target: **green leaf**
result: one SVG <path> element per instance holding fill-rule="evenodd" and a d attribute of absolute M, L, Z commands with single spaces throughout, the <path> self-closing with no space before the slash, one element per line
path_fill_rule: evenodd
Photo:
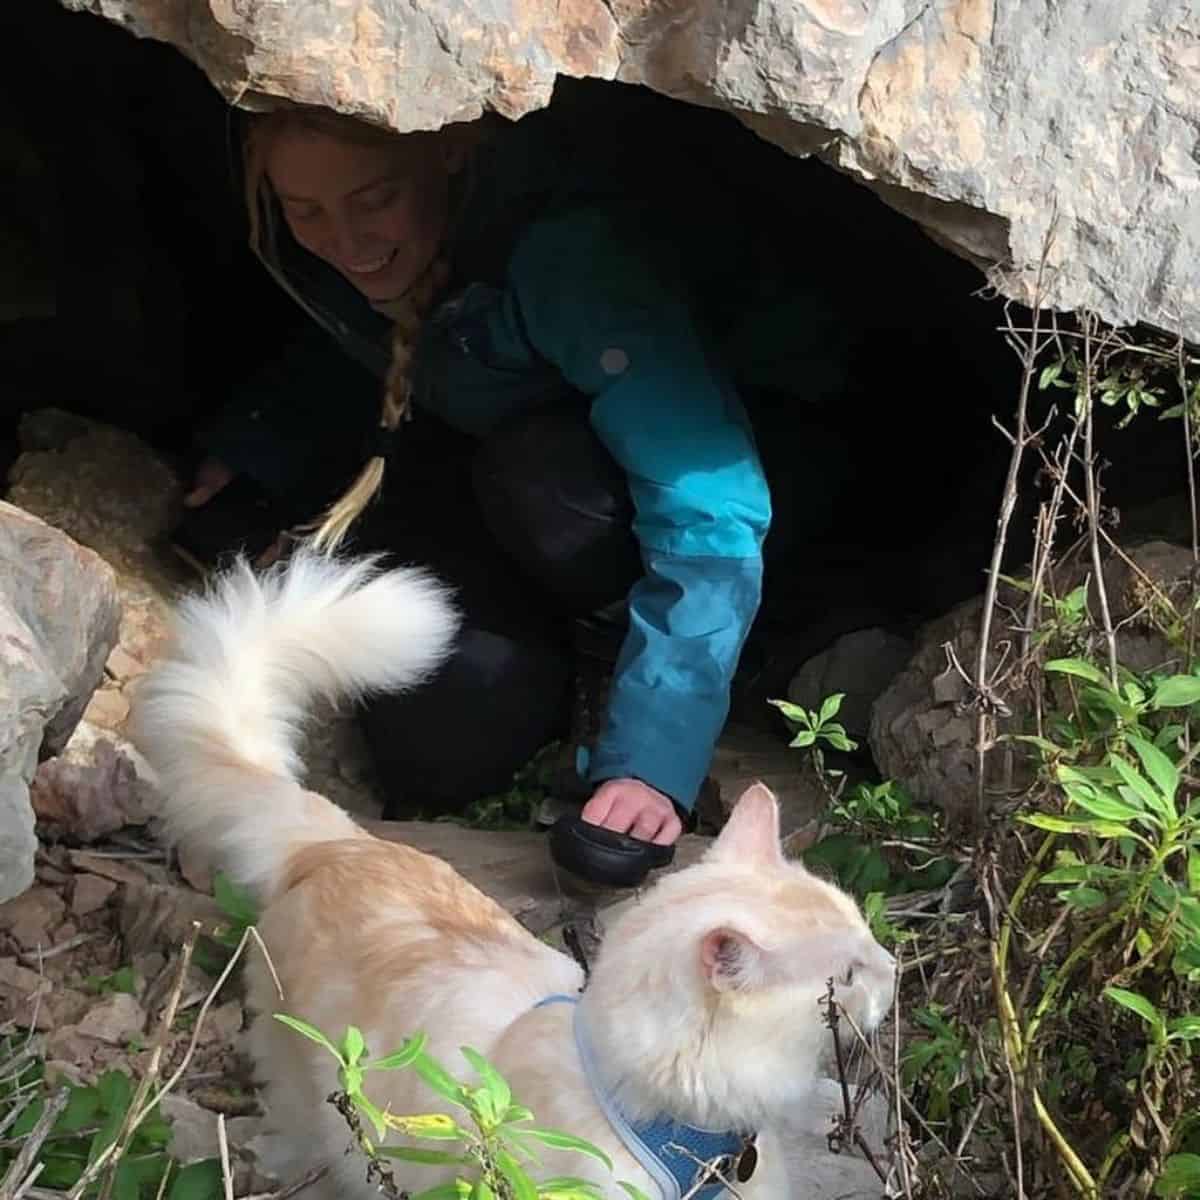
<path fill-rule="evenodd" d="M 433 1187 L 411 1197 L 411 1200 L 466 1200 L 470 1193 L 470 1185 L 464 1182 L 457 1182 L 450 1184 L 444 1184 Z"/>
<path fill-rule="evenodd" d="M 109 1070 L 100 1076 L 95 1085 L 99 1096 L 102 1108 L 106 1115 L 115 1115 L 123 1117 L 132 1100 L 133 1092 L 131 1081 L 125 1073 L 117 1070 Z"/>
<path fill-rule="evenodd" d="M 29 1101 L 21 1111 L 21 1114 L 6 1135 L 15 1140 L 23 1138 L 30 1133 L 40 1118 L 45 1106 L 44 1098 L 37 1097 Z"/>
<path fill-rule="evenodd" d="M 1189 1014 L 1170 1020 L 1167 1024 L 1168 1040 L 1185 1040 L 1200 1039 L 1200 1016 Z"/>
<path fill-rule="evenodd" d="M 538 1190 L 515 1158 L 505 1150 L 499 1150 L 496 1154 L 496 1164 L 511 1188 L 513 1200 L 538 1200 Z"/>
<path fill-rule="evenodd" d="M 818 716 L 818 725 L 823 725 L 837 714 L 844 698 L 845 693 L 834 693 L 827 697 L 822 703 Z"/>
<path fill-rule="evenodd" d="M 469 1156 L 415 1147 L 399 1146 L 376 1146 L 374 1152 L 378 1156 L 429 1165 L 454 1164 L 466 1164 L 472 1161 Z"/>
<path fill-rule="evenodd" d="M 1102 793 L 1088 786 L 1074 785 L 1067 788 L 1068 794 L 1073 802 L 1093 816 L 1106 820 L 1126 822 L 1142 816 L 1142 810 L 1117 799 L 1110 794 Z"/>
<path fill-rule="evenodd" d="M 1103 892 L 1091 887 L 1081 886 L 1063 894 L 1061 898 L 1066 903 L 1073 907 L 1084 909 L 1096 908 L 1104 904 L 1107 898 Z"/>
<path fill-rule="evenodd" d="M 1200 896 L 1200 851 L 1193 849 L 1188 852 L 1187 866 L 1188 890 L 1192 895 Z"/>
<path fill-rule="evenodd" d="M 378 1060 L 370 1061 L 369 1068 L 375 1070 L 390 1070 L 403 1068 L 411 1065 L 423 1050 L 427 1040 L 423 1033 L 419 1033 L 406 1041 L 402 1048 Z"/>
<path fill-rule="evenodd" d="M 1165 1039 L 1165 1026 L 1163 1017 L 1152 1003 L 1141 994 L 1118 987 L 1110 986 L 1104 989 L 1103 993 L 1105 997 L 1135 1013 L 1150 1025 L 1155 1033 L 1157 1042 Z"/>
<path fill-rule="evenodd" d="M 114 1172 L 112 1196 L 117 1200 L 139 1200 L 139 1183 L 137 1174 L 132 1163 L 126 1160 L 118 1163 Z"/>
<path fill-rule="evenodd" d="M 245 926 L 254 924 L 257 919 L 257 907 L 248 891 L 232 882 L 224 872 L 218 872 L 213 879 L 213 892 L 214 900 L 225 916 L 238 925 Z"/>
<path fill-rule="evenodd" d="M 822 732 L 822 737 L 835 749 L 840 751 L 849 752 L 857 749 L 857 743 L 848 737 L 842 727 L 834 727 Z"/>
<path fill-rule="evenodd" d="M 794 723 L 807 727 L 811 723 L 807 710 L 800 706 L 784 700 L 772 699 L 767 702 L 779 709 L 786 719 Z"/>
<path fill-rule="evenodd" d="M 1131 836 L 1144 843 L 1145 839 L 1133 833 L 1124 825 L 1098 819 L 1078 819 L 1074 820 L 1038 813 L 1019 816 L 1022 822 L 1051 832 L 1066 833 L 1080 833 L 1103 838 L 1113 838 Z"/>
<path fill-rule="evenodd" d="M 792 748 L 805 748 L 814 744 L 816 740 L 817 735 L 813 730 L 806 729 L 798 732 L 794 738 L 788 745 Z"/>
<path fill-rule="evenodd" d="M 1184 1153 L 1168 1157 L 1163 1164 L 1163 1171 L 1155 1185 L 1154 1194 L 1167 1200 L 1188 1200 L 1195 1197 L 1200 1188 L 1200 1154 Z"/>
<path fill-rule="evenodd" d="M 1159 818 L 1174 819 L 1173 809 L 1167 807 L 1163 799 L 1145 778 L 1124 760 L 1115 755 L 1110 755 L 1110 761 L 1124 782 L 1128 790 L 1126 794 L 1141 800 L 1148 810 L 1156 814 Z M 1155 818 L 1155 825 L 1160 822 Z"/>
<path fill-rule="evenodd" d="M 178 1169 L 167 1193 L 167 1200 L 219 1200 L 223 1195 L 223 1184 L 220 1164 L 218 1159 L 212 1158 L 190 1163 Z"/>
<path fill-rule="evenodd" d="M 512 1124 L 526 1122 L 533 1119 L 533 1113 L 527 1107 L 517 1104 L 510 1104 L 502 1116 L 502 1122 L 505 1124 Z"/>
<path fill-rule="evenodd" d="M 530 1128 L 522 1131 L 523 1134 L 532 1137 L 554 1149 L 574 1151 L 588 1155 L 605 1164 L 610 1172 L 613 1168 L 611 1160 L 606 1153 L 591 1143 L 579 1138 L 558 1131 Z"/>
<path fill-rule="evenodd" d="M 490 1096 L 494 1113 L 498 1115 L 506 1113 L 512 1100 L 510 1087 L 498 1071 L 481 1055 L 470 1047 L 462 1046 L 460 1051 L 469 1064 L 473 1067 Z"/>
<path fill-rule="evenodd" d="M 459 1107 L 467 1108 L 464 1088 L 435 1060 L 422 1050 L 413 1060 L 412 1067 L 430 1088 Z"/>
<path fill-rule="evenodd" d="M 347 1029 L 342 1041 L 341 1054 L 344 1062 L 351 1065 L 357 1064 L 365 1052 L 365 1040 L 360 1030 L 356 1026 L 350 1025 Z"/>
<path fill-rule="evenodd" d="M 1178 707 L 1189 707 L 1200 700 L 1200 676 L 1192 675 L 1176 675 L 1163 680 L 1157 684 L 1153 692 L 1152 703 L 1155 708 Z"/>
<path fill-rule="evenodd" d="M 386 1136 L 387 1128 L 384 1118 L 384 1113 L 367 1097 L 359 1090 L 351 1092 L 347 1088 L 353 1103 L 371 1122 L 375 1132 L 377 1140 L 381 1141 Z"/>
<path fill-rule="evenodd" d="M 618 1181 L 618 1185 L 634 1200 L 651 1200 L 648 1196 L 634 1185 L 625 1181 Z"/>
<path fill-rule="evenodd" d="M 1172 819 L 1176 816 L 1174 799 L 1179 783 L 1179 774 L 1177 769 L 1163 751 L 1152 743 L 1134 734 L 1127 734 L 1126 741 L 1132 745 L 1140 760 L 1143 768 L 1163 796 L 1159 810 Z"/>
<path fill-rule="evenodd" d="M 281 1023 L 291 1028 L 305 1037 L 323 1047 L 341 1061 L 341 1054 L 331 1041 L 318 1029 L 306 1022 L 283 1013 L 276 1013 L 272 1016 Z"/>
<path fill-rule="evenodd" d="M 1083 882 L 1093 878 L 1092 867 L 1087 865 L 1057 867 L 1043 874 L 1039 880 L 1039 884 L 1055 884 Z"/>
<path fill-rule="evenodd" d="M 1061 359 L 1044 367 L 1040 373 L 1038 383 L 1038 390 L 1045 391 L 1058 379 L 1065 365 Z"/>
<path fill-rule="evenodd" d="M 1106 689 L 1111 689 L 1111 682 L 1105 674 L 1091 664 L 1083 660 L 1075 658 L 1049 660 L 1045 665 L 1045 670 L 1068 674 L 1085 679 Z"/>
<path fill-rule="evenodd" d="M 485 1180 L 479 1179 L 475 1184 L 469 1194 L 470 1200 L 496 1200 L 495 1192 Z"/>
<path fill-rule="evenodd" d="M 602 1194 L 598 1185 L 578 1177 L 564 1176 L 547 1178 L 539 1183 L 539 1194 L 560 1194 L 574 1190 L 583 1192 L 590 1197 L 594 1196 L 599 1200 L 603 1200 Z M 591 1189 L 590 1195 L 586 1189 Z"/>
<path fill-rule="evenodd" d="M 94 1123 L 100 1111 L 101 1103 L 100 1092 L 94 1087 L 75 1087 L 70 1090 L 67 1104 L 54 1126 L 54 1133 L 64 1133 L 75 1132 Z"/>

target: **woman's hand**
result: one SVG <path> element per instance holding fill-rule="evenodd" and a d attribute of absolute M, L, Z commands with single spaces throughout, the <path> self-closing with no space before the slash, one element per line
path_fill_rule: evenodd
<path fill-rule="evenodd" d="M 582 810 L 583 819 L 593 824 L 646 841 L 664 845 L 672 845 L 682 833 L 682 823 L 669 797 L 639 780 L 630 778 L 607 780 L 599 786 Z"/>

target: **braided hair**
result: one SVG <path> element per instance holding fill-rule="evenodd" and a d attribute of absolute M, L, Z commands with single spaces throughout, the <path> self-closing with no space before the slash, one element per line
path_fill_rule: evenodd
<path fill-rule="evenodd" d="M 448 280 L 449 268 L 440 245 L 427 265 L 401 298 L 387 305 L 392 319 L 391 358 L 382 397 L 377 445 L 348 489 L 318 517 L 300 529 L 312 535 L 315 548 L 333 551 L 339 546 L 357 519 L 382 488 L 386 460 L 380 448 L 409 414 L 417 341 L 428 312 Z M 453 139 L 455 149 L 469 154 L 481 132 L 467 125 L 433 132 L 402 134 L 327 109 L 290 105 L 250 115 L 243 143 L 244 183 L 250 246 L 257 253 L 261 249 L 264 211 L 271 200 L 271 187 L 265 167 L 271 146 L 284 133 L 299 130 L 373 148 L 394 148 L 401 137 L 413 145 L 433 139 Z"/>

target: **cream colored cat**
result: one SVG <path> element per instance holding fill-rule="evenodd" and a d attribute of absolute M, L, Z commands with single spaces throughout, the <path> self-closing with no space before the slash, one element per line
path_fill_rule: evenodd
<path fill-rule="evenodd" d="M 332 1057 L 270 1018 L 277 1010 L 297 1015 L 338 1039 L 349 1023 L 362 1028 L 372 1054 L 393 1051 L 417 1030 L 429 1034 L 429 1051 L 462 1077 L 468 1072 L 458 1047 L 468 1045 L 492 1060 L 540 1124 L 596 1142 L 614 1158 L 617 1178 L 633 1182 L 655 1200 L 665 1195 L 616 1135 L 597 1096 L 604 1096 L 631 1122 L 664 1118 L 711 1130 L 757 1131 L 758 1169 L 739 1190 L 746 1199 L 789 1197 L 777 1130 L 807 1104 L 826 1037 L 818 1002 L 830 977 L 838 981 L 838 998 L 863 1028 L 874 1028 L 891 1003 L 895 968 L 847 896 L 781 856 L 776 801 L 761 785 L 749 789 L 701 863 L 662 878 L 609 929 L 580 1003 L 536 1004 L 552 994 L 577 995 L 584 981 L 575 962 L 538 940 L 441 860 L 371 837 L 334 804 L 300 786 L 296 747 L 305 706 L 318 692 L 334 697 L 416 686 L 449 654 L 458 621 L 446 594 L 432 577 L 414 568 L 382 573 L 374 560 L 335 561 L 305 552 L 260 577 L 240 563 L 207 596 L 187 599 L 177 612 L 174 649 L 137 691 L 134 740 L 161 776 L 167 836 L 197 848 L 257 894 L 264 937 L 286 994 L 281 1002 L 261 961 L 247 964 L 251 1009 L 257 1014 L 249 1038 L 282 1159 L 273 1165 L 294 1175 L 322 1160 L 333 1164 L 331 1195 L 371 1197 L 361 1156 L 347 1153 L 348 1130 L 326 1098 L 337 1087 Z M 409 1071 L 371 1076 L 376 1102 L 398 1113 L 434 1110 L 437 1098 Z M 548 1153 L 546 1172 L 582 1176 L 622 1196 L 604 1167 L 579 1154 Z M 396 1164 L 398 1184 L 415 1191 L 449 1179 L 446 1168 Z M 593 1051 L 595 1079 L 586 1078 L 573 1033 L 577 1021 Z M 475 717 L 486 721 L 486 695 Z"/>

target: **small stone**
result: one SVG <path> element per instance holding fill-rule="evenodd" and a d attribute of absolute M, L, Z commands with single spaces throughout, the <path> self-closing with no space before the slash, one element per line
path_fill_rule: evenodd
<path fill-rule="evenodd" d="M 92 724 L 111 731 L 119 729 L 123 724 L 129 713 L 129 703 L 125 696 L 119 691 L 113 688 L 102 688 L 94 693 L 84 712 L 84 718 Z"/>
<path fill-rule="evenodd" d="M 81 1020 L 95 998 L 75 989 L 56 985 L 50 992 L 45 1001 L 46 1010 L 50 1020 L 51 1027 L 56 1028 L 74 1024 Z"/>
<path fill-rule="evenodd" d="M 76 877 L 71 902 L 71 911 L 78 916 L 83 916 L 96 911 L 106 904 L 116 890 L 117 884 L 110 880 L 91 874 L 81 874 Z"/>
<path fill-rule="evenodd" d="M 67 907 L 57 892 L 46 887 L 36 886 L 14 899 L 0 905 L 0 929 L 6 929 L 24 950 L 48 949 L 52 945 L 51 932 L 61 923 Z"/>
<path fill-rule="evenodd" d="M 211 1008 L 206 1017 L 199 1041 L 203 1044 L 213 1042 L 232 1043 L 241 1032 L 244 1018 L 241 1006 L 236 1000 Z"/>
<path fill-rule="evenodd" d="M 122 645 L 118 644 L 111 653 L 105 665 L 105 670 L 109 675 L 120 683 L 124 683 L 143 674 L 146 670 L 146 666 L 141 660 Z"/>
<path fill-rule="evenodd" d="M 58 1059 L 52 1059 L 45 1062 L 44 1071 L 47 1085 L 52 1088 L 56 1088 L 65 1084 L 76 1087 L 84 1086 L 86 1081 L 84 1075 L 79 1066 L 74 1063 Z"/>
<path fill-rule="evenodd" d="M 119 901 L 119 925 L 127 954 L 135 957 L 155 950 L 171 954 L 191 935 L 193 922 L 199 922 L 202 934 L 210 935 L 227 923 L 227 919 L 213 899 L 181 886 L 169 886 L 144 883 L 139 887 L 128 886 L 123 889 Z"/>
<path fill-rule="evenodd" d="M 87 1073 L 91 1063 L 96 1044 L 93 1040 L 82 1035 L 77 1026 L 70 1025 L 56 1028 L 49 1033 L 46 1040 L 46 1053 L 48 1059 L 60 1060 L 75 1065 L 76 1069 Z"/>
<path fill-rule="evenodd" d="M 69 941 L 77 936 L 79 932 L 78 925 L 72 920 L 66 920 L 54 930 L 53 937 L 52 946 L 58 946 Z"/>
<path fill-rule="evenodd" d="M 146 873 L 136 866 L 117 859 L 108 859 L 91 854 L 85 851 L 71 851 L 70 858 L 72 865 L 78 869 L 99 876 L 117 883 L 137 887 L 146 886 L 148 879 Z"/>
<path fill-rule="evenodd" d="M 199 850 L 181 846 L 178 853 L 178 865 L 180 873 L 185 881 L 198 892 L 208 895 L 212 893 L 213 875 L 211 865 Z"/>
<path fill-rule="evenodd" d="M 169 1093 L 160 1100 L 160 1108 L 163 1115 L 171 1124 L 171 1137 L 167 1149 L 170 1156 L 182 1164 L 217 1156 L 218 1150 L 217 1115 L 185 1096 Z"/>
<path fill-rule="evenodd" d="M 122 1045 L 143 1033 L 147 1017 L 140 1005 L 134 997 L 124 993 L 115 993 L 91 1008 L 78 1024 L 77 1030 L 80 1034 L 113 1045 Z"/>
<path fill-rule="evenodd" d="M 0 1011 L 9 1016 L 22 1028 L 35 1028 L 45 1030 L 53 1027 L 53 1022 L 49 1011 L 48 1000 L 52 987 L 51 982 L 38 973 L 19 964 L 15 958 L 0 958 Z"/>

